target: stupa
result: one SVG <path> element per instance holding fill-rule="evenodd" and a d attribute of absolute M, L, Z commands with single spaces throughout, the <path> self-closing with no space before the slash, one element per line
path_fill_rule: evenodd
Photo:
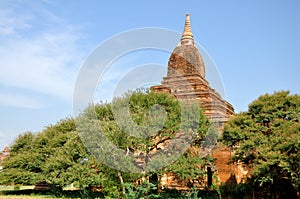
<path fill-rule="evenodd" d="M 225 123 L 234 113 L 234 109 L 232 105 L 222 98 L 220 94 L 215 89 L 211 88 L 205 77 L 205 64 L 195 44 L 190 23 L 190 14 L 186 14 L 186 18 L 183 32 L 179 43 L 173 51 L 168 62 L 168 67 L 167 76 L 163 78 L 161 85 L 150 87 L 153 91 L 170 93 L 179 99 L 196 99 L 199 103 L 205 114 L 212 122 L 216 123 L 217 127 L 221 130 Z"/>

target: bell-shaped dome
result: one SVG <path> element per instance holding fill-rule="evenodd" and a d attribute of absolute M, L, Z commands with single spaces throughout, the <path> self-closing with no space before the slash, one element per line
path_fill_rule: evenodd
<path fill-rule="evenodd" d="M 202 58 L 197 48 L 195 47 L 194 42 L 193 36 L 190 24 L 190 16 L 191 15 L 187 14 L 183 33 L 182 34 L 181 40 L 179 44 L 173 51 L 169 59 L 168 66 L 168 76 L 188 75 L 195 74 L 200 74 L 204 79 L 205 77 L 205 66 Z"/>

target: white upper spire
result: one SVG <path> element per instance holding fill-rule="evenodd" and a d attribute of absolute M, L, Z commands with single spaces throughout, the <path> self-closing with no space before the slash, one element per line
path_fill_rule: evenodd
<path fill-rule="evenodd" d="M 186 17 L 185 24 L 183 34 L 182 32 L 181 42 L 180 40 L 181 45 L 194 45 L 194 40 L 191 27 L 190 22 L 190 14 L 188 13 L 187 12 Z"/>

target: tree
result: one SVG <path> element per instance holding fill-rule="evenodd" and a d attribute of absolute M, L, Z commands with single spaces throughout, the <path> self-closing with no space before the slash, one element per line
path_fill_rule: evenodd
<path fill-rule="evenodd" d="M 10 155 L 4 160 L 3 164 L 4 168 L 0 175 L 0 184 L 17 184 L 30 185 L 38 183 L 46 180 L 44 173 L 44 168 L 47 161 L 60 147 L 64 145 L 68 139 L 67 132 L 73 131 L 75 127 L 73 119 L 69 119 L 62 120 L 57 124 L 53 126 L 49 126 L 42 132 L 35 134 L 28 132 L 24 134 L 19 135 L 12 145 Z"/>
<path fill-rule="evenodd" d="M 27 132 L 24 134 L 18 136 L 14 143 L 11 147 L 11 151 L 9 156 L 3 161 L 3 169 L 0 174 L 0 184 L 20 184 L 29 185 L 33 184 L 42 179 L 41 168 L 43 157 L 38 153 L 34 149 L 34 144 L 35 135 L 31 132 Z"/>
<path fill-rule="evenodd" d="M 142 90 L 127 93 L 124 97 L 114 99 L 112 103 L 103 103 L 90 106 L 77 118 L 68 118 L 46 128 L 38 134 L 28 133 L 19 136 L 12 145 L 11 155 L 5 160 L 4 169 L 0 174 L 0 184 L 35 184 L 41 182 L 46 182 L 52 185 L 63 187 L 71 184 L 82 189 L 88 189 L 93 186 L 101 187 L 103 193 L 112 197 L 119 197 L 118 191 L 122 190 L 124 195 L 128 183 L 134 185 L 139 179 L 147 179 L 153 174 L 160 174 L 172 171 L 180 178 L 187 180 L 196 179 L 204 175 L 204 169 L 200 165 L 207 161 L 201 158 L 198 153 L 209 126 L 209 122 L 199 108 L 199 103 L 195 104 L 191 102 L 182 102 L 165 93 L 158 93 Z"/>
<path fill-rule="evenodd" d="M 196 180 L 203 177 L 205 173 L 204 168 L 204 164 L 213 160 L 201 157 L 199 153 L 203 139 L 208 131 L 209 122 L 199 108 L 199 104 L 186 101 L 182 102 L 165 93 L 157 93 L 149 91 L 137 91 L 124 95 L 124 97 L 115 99 L 112 103 L 106 104 L 99 104 L 88 107 L 84 113 L 77 119 L 77 130 L 86 146 L 97 159 L 107 164 L 116 169 L 123 171 L 122 175 L 118 175 L 121 182 L 129 182 L 134 179 L 150 177 L 153 173 L 162 174 L 171 171 L 179 178 L 186 180 Z M 185 147 L 181 147 L 183 143 L 187 143 Z"/>
<path fill-rule="evenodd" d="M 296 95 L 290 95 L 288 91 L 275 92 L 273 95 L 266 94 L 260 97 L 249 105 L 248 111 L 236 115 L 225 125 L 223 136 L 223 142 L 235 149 L 235 153 L 234 160 L 243 162 L 253 168 L 252 179 L 255 185 L 266 187 L 275 192 L 279 191 L 283 193 L 291 189 L 300 191 L 300 158 L 299 154 L 300 148 L 300 96 Z"/>

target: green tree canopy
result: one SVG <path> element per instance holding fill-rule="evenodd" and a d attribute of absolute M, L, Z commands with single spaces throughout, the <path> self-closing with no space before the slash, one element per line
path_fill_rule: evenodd
<path fill-rule="evenodd" d="M 77 120 L 77 130 L 88 149 L 102 161 L 119 170 L 133 172 L 150 171 L 154 169 L 161 169 L 166 165 L 170 164 L 183 154 L 183 150 L 187 150 L 190 145 L 196 145 L 199 147 L 208 129 L 209 123 L 199 108 L 199 104 L 190 103 L 178 101 L 173 97 L 165 93 L 158 93 L 146 91 L 137 91 L 128 94 L 121 98 L 115 98 L 112 104 L 101 104 L 89 107 Z M 140 160 L 138 164 L 137 159 Z"/>
<path fill-rule="evenodd" d="M 250 104 L 247 112 L 243 112 L 234 116 L 225 126 L 223 136 L 223 142 L 235 149 L 235 155 L 234 160 L 243 162 L 253 169 L 253 175 L 252 179 L 255 184 L 271 188 L 276 191 L 284 189 L 292 185 L 295 190 L 300 190 L 300 157 L 299 153 L 300 149 L 300 96 L 296 95 L 290 95 L 288 91 L 280 91 L 271 95 L 265 94 Z"/>
<path fill-rule="evenodd" d="M 119 190 L 125 190 L 125 184 L 134 182 L 142 177 L 146 178 L 154 173 L 159 174 L 171 171 L 181 179 L 197 179 L 205 174 L 202 167 L 198 166 L 205 163 L 204 157 L 200 157 L 198 152 L 209 127 L 209 122 L 199 108 L 199 104 L 183 103 L 168 94 L 145 91 L 136 91 L 127 94 L 123 97 L 114 99 L 113 103 L 103 103 L 90 106 L 77 118 L 68 118 L 47 127 L 42 132 L 35 134 L 29 132 L 21 135 L 15 140 L 11 147 L 11 154 L 4 162 L 4 168 L 0 174 L 0 184 L 23 184 L 30 185 L 45 181 L 50 184 L 62 187 L 73 184 L 77 187 L 83 188 L 95 185 L 102 187 L 102 191 L 115 197 Z M 123 165 L 141 168 L 137 173 L 116 170 L 110 161 L 118 159 L 118 166 Z M 176 150 L 176 157 L 157 170 L 148 169 L 152 173 L 146 173 L 147 166 L 150 168 L 164 164 L 165 159 Z M 188 143 L 187 148 L 180 148 L 181 143 Z M 131 158 L 127 158 L 127 154 L 132 154 Z M 157 160 L 147 165 L 153 159 Z M 137 163 L 137 159 L 143 163 Z M 193 150 L 188 148 L 192 146 Z M 177 141 L 172 144 L 173 140 Z"/>

